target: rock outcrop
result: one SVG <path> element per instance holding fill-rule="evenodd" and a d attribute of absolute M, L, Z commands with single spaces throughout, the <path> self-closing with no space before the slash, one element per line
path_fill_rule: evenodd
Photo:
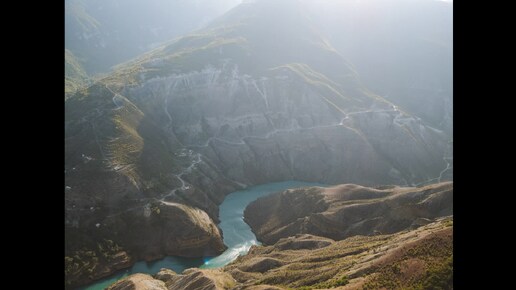
<path fill-rule="evenodd" d="M 202 210 L 186 205 L 170 202 L 155 202 L 139 208 L 116 215 L 106 217 L 99 227 L 93 227 L 92 234 L 97 236 L 86 236 L 78 232 L 76 239 L 84 239 L 88 241 L 85 248 L 90 250 L 79 249 L 68 252 L 65 258 L 66 278 L 65 283 L 67 287 L 72 287 L 86 284 L 109 275 L 117 270 L 131 266 L 137 260 L 145 260 L 150 261 L 162 258 L 167 255 L 192 257 L 203 256 L 214 256 L 222 253 L 226 248 L 222 241 L 221 233 L 211 218 Z M 95 241 L 100 237 L 107 237 L 124 245 L 125 251 L 120 250 L 118 245 L 105 244 L 97 245 Z M 109 250 L 110 245 L 113 249 Z"/>
<path fill-rule="evenodd" d="M 204 289 L 217 290 L 230 289 L 237 283 L 229 274 L 219 270 L 197 269 L 193 268 L 185 270 L 182 274 L 176 274 L 169 270 L 163 269 L 155 275 L 155 278 L 163 281 L 168 289 L 176 289 L 191 290 Z"/>
<path fill-rule="evenodd" d="M 135 274 L 128 276 L 128 277 L 118 281 L 112 285 L 107 288 L 107 290 L 168 290 L 163 281 L 157 280 L 151 276 L 146 274 L 142 274 L 138 273 L 139 274 Z"/>
<path fill-rule="evenodd" d="M 106 289 L 111 290 L 171 290 L 175 289 L 190 290 L 197 290 L 201 289 L 206 290 L 218 290 L 231 289 L 236 285 L 236 281 L 229 274 L 219 270 L 212 270 L 191 268 L 184 271 L 180 275 L 168 269 L 163 269 L 154 276 L 154 278 L 145 274 L 135 274 L 120 280 Z"/>
<path fill-rule="evenodd" d="M 193 257 L 200 256 L 209 256 L 221 254 L 225 249 L 220 232 L 213 220 L 203 211 L 197 208 L 177 203 L 167 202 L 163 202 L 149 205 L 138 212 L 134 212 L 124 215 L 116 216 L 106 219 L 105 227 L 116 232 L 114 239 L 123 241 L 133 253 L 137 253 L 138 259 L 153 260 L 167 255 Z"/>
<path fill-rule="evenodd" d="M 313 187 L 309 188 L 291 189 L 264 197 L 253 202 L 245 209 L 244 216 L 246 221 L 251 227 L 258 239 L 268 244 L 276 243 L 279 239 L 302 233 L 327 237 L 335 240 L 339 240 L 356 235 L 365 235 L 388 234 L 430 223 L 433 219 L 453 214 L 453 182 L 445 182 L 419 188 L 391 186 L 386 187 L 372 188 L 351 184 L 340 185 L 328 188 Z"/>
<path fill-rule="evenodd" d="M 275 244 L 275 248 L 279 250 L 302 250 L 300 249 L 310 250 L 323 248 L 332 244 L 334 241 L 330 239 L 321 237 L 319 236 L 315 236 L 307 234 L 299 234 L 286 238 L 282 238 Z"/>
<path fill-rule="evenodd" d="M 135 261 L 129 256 L 126 251 L 119 249 L 109 249 L 109 243 L 104 242 L 94 251 L 77 251 L 72 255 L 65 257 L 65 274 L 66 278 L 65 283 L 65 287 L 71 287 L 86 284 L 105 277 L 118 270 L 130 267 Z"/>

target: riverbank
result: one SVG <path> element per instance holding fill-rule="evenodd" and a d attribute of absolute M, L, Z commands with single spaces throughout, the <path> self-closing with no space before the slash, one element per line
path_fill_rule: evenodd
<path fill-rule="evenodd" d="M 326 186 L 322 184 L 296 181 L 287 181 L 283 182 L 268 183 L 233 192 L 227 195 L 220 207 L 219 217 L 220 221 L 218 227 L 222 230 L 224 243 L 229 248 L 220 255 L 216 257 L 186 258 L 170 256 L 163 259 L 151 262 L 139 261 L 129 268 L 84 287 L 78 288 L 78 290 L 100 290 L 129 275 L 136 273 L 156 274 L 162 268 L 167 268 L 179 273 L 186 269 L 195 267 L 206 268 L 215 268 L 222 267 L 235 260 L 238 256 L 247 254 L 251 246 L 260 244 L 249 226 L 243 221 L 243 213 L 248 204 L 261 197 L 277 192 L 292 188 L 306 187 L 311 186 Z"/>

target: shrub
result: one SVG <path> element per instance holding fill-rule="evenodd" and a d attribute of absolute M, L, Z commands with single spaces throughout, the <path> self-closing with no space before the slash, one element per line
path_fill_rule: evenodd
<path fill-rule="evenodd" d="M 347 277 L 348 276 L 344 276 L 342 277 L 333 283 L 333 285 L 334 287 L 343 286 L 349 283 L 349 281 Z"/>

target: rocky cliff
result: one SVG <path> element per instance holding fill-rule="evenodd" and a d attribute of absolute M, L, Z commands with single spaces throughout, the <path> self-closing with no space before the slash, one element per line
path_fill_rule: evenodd
<path fill-rule="evenodd" d="M 137 207 L 118 214 L 109 215 L 91 229 L 68 229 L 67 246 L 68 251 L 65 259 L 66 287 L 72 287 L 88 283 L 107 276 L 116 271 L 130 266 L 137 260 L 145 260 L 150 261 L 164 257 L 165 255 L 193 257 L 218 255 L 225 250 L 220 231 L 210 217 L 200 209 L 177 203 L 165 201 L 150 203 L 141 208 Z M 101 241 L 104 237 L 109 237 L 113 240 Z M 81 248 L 76 247 L 81 244 Z"/>
<path fill-rule="evenodd" d="M 275 243 L 280 239 L 300 233 L 312 234 L 338 240 L 358 235 L 388 234 L 430 223 L 433 219 L 453 214 L 453 182 L 445 182 L 418 188 L 393 186 L 387 186 L 372 188 L 349 184 L 326 188 L 315 187 L 309 188 L 292 189 L 260 198 L 250 204 L 244 212 L 245 221 L 249 224 L 259 240 L 269 244 Z"/>

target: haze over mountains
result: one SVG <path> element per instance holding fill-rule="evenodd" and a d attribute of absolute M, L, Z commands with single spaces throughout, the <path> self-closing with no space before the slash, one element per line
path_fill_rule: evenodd
<path fill-rule="evenodd" d="M 145 1 L 131 0 L 124 1 L 118 0 L 65 0 L 65 68 L 66 82 L 65 86 L 66 98 L 77 91 L 78 87 L 89 84 L 92 76 L 109 72 L 113 66 L 130 59 L 190 31 L 200 28 L 241 2 L 238 0 L 149 0 Z"/>
<path fill-rule="evenodd" d="M 152 260 L 168 255 L 195 257 L 220 254 L 225 248 L 218 228 L 219 208 L 226 194 L 249 186 L 279 181 L 294 180 L 332 184 L 354 183 L 363 186 L 396 185 L 402 187 L 421 186 L 453 179 L 452 122 L 452 5 L 446 2 L 425 0 L 359 1 L 260 0 L 245 1 L 219 17 L 214 18 L 240 1 L 153 1 L 135 7 L 134 1 L 70 1 L 66 4 L 65 103 L 65 167 L 66 287 L 73 287 L 88 283 L 142 259 Z M 407 216 L 407 224 L 388 233 L 406 229 L 418 218 L 434 218 L 452 214 L 451 204 L 445 202 L 438 215 L 415 214 Z M 357 232 L 370 234 L 378 228 L 363 224 Z M 393 210 L 376 199 L 370 207 Z M 291 225 L 288 233 L 306 233 Z M 337 240 L 349 237 L 343 234 L 330 237 Z M 275 242 L 284 236 L 277 234 L 270 242 Z M 91 78 L 98 71 L 106 74 Z"/>
<path fill-rule="evenodd" d="M 163 42 L 193 30 L 198 29 L 240 2 L 239 0 L 193 0 L 185 1 L 149 0 L 144 2 L 135 0 L 65 0 L 65 47 L 81 59 L 86 71 L 90 74 L 101 72 L 107 72 L 112 66 L 136 56 L 158 46 Z"/>

